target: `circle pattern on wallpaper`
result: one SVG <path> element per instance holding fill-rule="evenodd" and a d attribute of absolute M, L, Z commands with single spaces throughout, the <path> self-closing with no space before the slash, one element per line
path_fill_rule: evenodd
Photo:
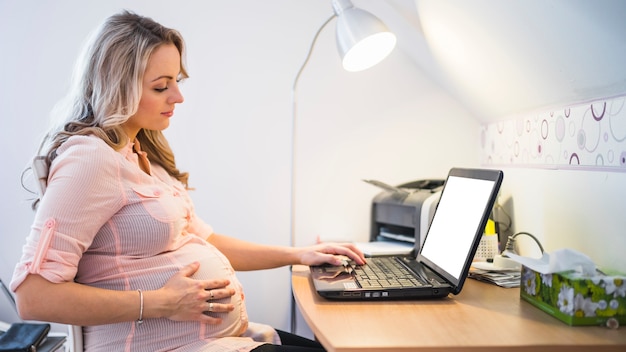
<path fill-rule="evenodd" d="M 511 119 L 491 124 L 483 125 L 481 133 L 482 163 L 486 165 L 513 165 L 525 167 L 560 168 L 576 168 L 626 172 L 626 96 L 612 98 L 598 100 L 588 103 L 569 106 L 558 109 L 521 115 Z"/>

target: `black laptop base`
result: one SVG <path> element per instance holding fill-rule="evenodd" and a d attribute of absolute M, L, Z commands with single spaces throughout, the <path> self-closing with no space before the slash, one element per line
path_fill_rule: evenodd
<path fill-rule="evenodd" d="M 439 282 L 432 280 L 427 283 L 423 281 L 418 287 L 413 288 L 409 287 L 387 288 L 382 288 L 378 287 L 372 288 L 362 287 L 360 283 L 355 283 L 354 275 L 357 273 L 350 267 L 340 266 L 322 265 L 310 267 L 311 277 L 316 279 L 318 294 L 324 298 L 338 300 L 391 300 L 396 299 L 400 300 L 415 299 L 434 299 L 447 297 L 451 291 L 451 287 L 446 282 Z M 412 257 L 401 258 L 406 264 L 416 260 Z M 343 290 L 337 290 L 338 286 L 343 287 Z"/>

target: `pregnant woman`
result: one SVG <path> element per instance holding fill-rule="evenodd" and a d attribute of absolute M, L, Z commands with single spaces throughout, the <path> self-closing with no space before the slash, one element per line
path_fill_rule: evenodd
<path fill-rule="evenodd" d="M 162 133 L 169 125 L 176 105 L 184 102 L 178 83 L 188 75 L 183 64 L 184 42 L 179 33 L 148 18 L 125 11 L 109 17 L 94 35 L 77 63 L 73 85 L 67 97 L 55 111 L 62 123 L 48 132 L 40 147 L 41 159 L 34 169 L 42 184 L 42 194 L 35 203 L 36 215 L 20 261 L 15 268 L 11 288 L 16 294 L 20 314 L 24 319 L 55 322 L 82 326 L 86 351 L 312 351 L 322 349 L 318 343 L 248 321 L 243 290 L 234 270 L 257 270 L 295 264 L 315 265 L 325 263 L 340 264 L 342 255 L 364 264 L 363 254 L 351 244 L 323 244 L 300 248 L 260 245 L 218 234 L 197 216 L 187 189 L 188 174 L 178 170 L 173 153 Z"/>

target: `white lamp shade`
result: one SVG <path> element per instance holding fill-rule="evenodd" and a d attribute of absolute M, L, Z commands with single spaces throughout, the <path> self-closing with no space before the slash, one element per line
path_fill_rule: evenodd
<path fill-rule="evenodd" d="M 388 56 L 395 46 L 396 42 L 396 36 L 376 17 L 368 12 L 354 7 L 350 7 L 339 14 L 337 19 L 336 36 L 337 44 L 344 69 L 351 72 L 361 71 L 374 66 Z"/>

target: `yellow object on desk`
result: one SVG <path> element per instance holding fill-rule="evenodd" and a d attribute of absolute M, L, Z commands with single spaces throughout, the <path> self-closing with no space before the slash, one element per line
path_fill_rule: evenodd
<path fill-rule="evenodd" d="M 484 234 L 487 235 L 494 235 L 496 234 L 495 223 L 492 219 L 488 219 L 487 223 L 485 227 Z"/>
<path fill-rule="evenodd" d="M 495 226 L 495 222 L 489 218 L 486 225 L 484 230 L 484 234 L 481 239 L 474 258 L 475 261 L 485 261 L 493 258 L 499 254 L 498 236 L 496 235 Z"/>

